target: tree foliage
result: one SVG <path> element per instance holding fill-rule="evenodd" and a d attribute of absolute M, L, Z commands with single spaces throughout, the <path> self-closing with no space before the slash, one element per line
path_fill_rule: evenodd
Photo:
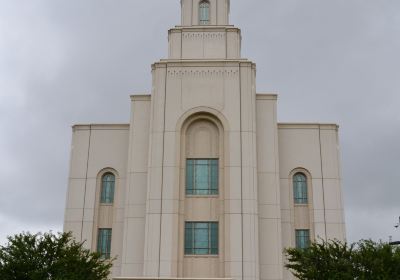
<path fill-rule="evenodd" d="M 72 237 L 71 233 L 60 233 L 57 235 L 51 233 L 37 234 L 23 233 L 8 238 L 8 244 L 4 246 L 0 246 L 0 279 L 5 280 L 104 280 L 108 278 L 113 261 L 107 261 L 102 259 L 99 254 L 91 252 L 83 247 L 83 243 L 76 242 Z"/>
<path fill-rule="evenodd" d="M 312 243 L 308 249 L 298 249 L 292 248 L 285 251 L 288 262 L 285 266 L 290 269 L 294 276 L 301 280 L 366 280 L 395 280 L 400 279 L 400 248 L 391 246 L 385 243 L 377 243 L 370 240 L 363 240 L 357 243 L 351 244 L 335 241 Z"/>

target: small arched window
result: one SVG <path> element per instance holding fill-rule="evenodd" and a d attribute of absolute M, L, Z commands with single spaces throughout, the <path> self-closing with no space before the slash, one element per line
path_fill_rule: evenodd
<path fill-rule="evenodd" d="M 307 204 L 308 202 L 308 194 L 307 177 L 302 173 L 296 173 L 293 178 L 293 183 L 294 203 L 297 204 Z"/>
<path fill-rule="evenodd" d="M 114 202 L 115 181 L 115 175 L 111 173 L 107 173 L 103 175 L 102 179 L 101 190 L 101 194 L 100 203 L 103 203 L 110 204 Z"/>
<path fill-rule="evenodd" d="M 201 1 L 199 5 L 199 24 L 202 25 L 209 25 L 210 23 L 210 5 L 209 1 Z"/>

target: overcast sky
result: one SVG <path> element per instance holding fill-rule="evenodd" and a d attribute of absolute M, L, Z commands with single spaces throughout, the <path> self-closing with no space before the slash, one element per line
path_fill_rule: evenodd
<path fill-rule="evenodd" d="M 151 88 L 150 64 L 167 56 L 167 30 L 180 22 L 180 0 L 0 0 L 0 244 L 4 243 L 6 236 L 23 231 L 62 231 L 69 163 L 71 136 L 71 125 L 78 123 L 127 123 L 129 119 L 129 95 L 136 92 L 149 92 Z M 231 23 L 242 28 L 242 56 L 257 62 L 257 91 L 262 92 L 275 92 L 279 94 L 278 117 L 280 122 L 333 122 L 339 124 L 342 153 L 343 185 L 348 239 L 354 241 L 364 238 L 388 240 L 389 234 L 400 241 L 400 231 L 393 229 L 400 210 L 400 0 L 231 0 Z"/>

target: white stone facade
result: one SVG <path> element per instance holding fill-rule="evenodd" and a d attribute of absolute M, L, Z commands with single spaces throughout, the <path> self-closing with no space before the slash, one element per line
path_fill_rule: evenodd
<path fill-rule="evenodd" d="M 169 30 L 169 57 L 152 65 L 153 82 L 151 95 L 131 95 L 131 118 L 129 124 L 105 125 L 77 125 L 73 127 L 73 135 L 69 184 L 64 227 L 64 231 L 72 231 L 77 240 L 86 241 L 85 245 L 94 251 L 97 247 L 98 229 L 112 228 L 111 255 L 117 257 L 113 270 L 113 277 L 189 278 L 226 278 L 252 280 L 293 279 L 284 268 L 283 248 L 296 246 L 295 229 L 308 229 L 311 239 L 346 239 L 341 189 L 340 156 L 337 124 L 282 124 L 277 122 L 277 95 L 256 93 L 255 64 L 240 56 L 241 40 L 240 30 L 229 24 L 229 0 L 209 0 L 209 23 L 199 26 L 199 0 L 182 0 L 182 25 Z M 186 161 L 190 158 L 215 158 L 219 160 L 218 195 L 188 196 L 185 192 Z M 187 221 L 218 222 L 218 255 L 185 255 L 185 225 Z M 299 172 L 307 177 L 308 203 L 294 204 L 293 176 Z M 115 174 L 115 193 L 113 203 L 100 203 L 101 181 L 105 173 Z"/>

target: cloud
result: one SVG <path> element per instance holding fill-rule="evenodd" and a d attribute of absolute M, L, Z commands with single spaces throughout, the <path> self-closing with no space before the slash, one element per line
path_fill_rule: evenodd
<path fill-rule="evenodd" d="M 58 0 L 12 1 L 0 0 L 0 172 L 0 189 L 4 195 L 0 195 L 0 242 L 8 234 L 24 230 L 58 230 L 62 227 L 70 151 L 71 125 L 77 123 L 127 123 L 129 118 L 129 95 L 135 92 L 149 92 L 151 88 L 150 64 L 167 56 L 167 29 L 179 23 L 179 1 L 152 0 L 148 1 L 109 0 L 65 1 Z M 336 122 L 341 125 L 340 133 L 343 163 L 343 183 L 349 241 L 367 237 L 385 239 L 389 234 L 400 237 L 392 228 L 400 209 L 398 201 L 400 174 L 396 169 L 399 165 L 400 116 L 398 109 L 400 102 L 399 56 L 400 42 L 400 1 L 350 0 L 327 1 L 315 0 L 295 0 L 275 1 L 255 0 L 243 1 L 233 0 L 231 4 L 231 23 L 242 28 L 243 42 L 243 56 L 256 61 L 258 90 L 279 92 L 279 121 L 305 121 Z"/>

